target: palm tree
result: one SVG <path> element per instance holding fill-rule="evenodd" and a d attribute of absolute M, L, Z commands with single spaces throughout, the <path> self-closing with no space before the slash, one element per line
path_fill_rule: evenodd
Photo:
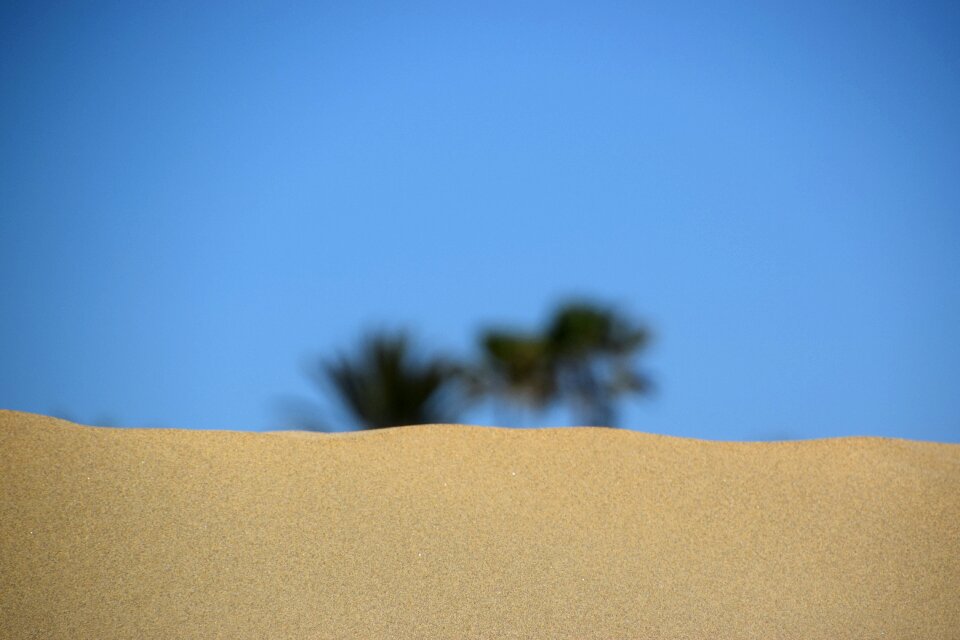
<path fill-rule="evenodd" d="M 478 378 L 483 383 L 477 387 L 480 393 L 497 397 L 542 411 L 557 403 L 569 404 L 581 424 L 614 425 L 616 421 L 616 404 L 622 395 L 648 393 L 651 388 L 650 379 L 633 367 L 633 359 L 649 343 L 649 331 L 611 308 L 580 301 L 561 305 L 551 317 L 543 331 L 532 334 L 513 331 L 493 330 L 482 333 L 480 343 L 483 360 Z"/>
<path fill-rule="evenodd" d="M 435 356 L 423 356 L 416 353 L 417 349 L 405 332 L 369 334 L 362 340 L 356 353 L 351 355 L 342 354 L 330 360 L 321 361 L 312 373 L 317 385 L 329 389 L 361 429 L 372 429 L 403 425 L 455 422 L 460 412 L 456 384 L 460 367 L 451 361 Z"/>
<path fill-rule="evenodd" d="M 580 421 L 585 424 L 612 425 L 616 423 L 616 404 L 620 396 L 627 394 L 647 394 L 652 386 L 648 377 L 631 365 L 634 357 L 649 344 L 650 331 L 609 308 L 582 302 L 574 302 L 560 307 L 555 313 L 546 331 L 559 396 L 571 403 Z"/>
<path fill-rule="evenodd" d="M 481 347 L 486 359 L 481 365 L 482 372 L 475 379 L 483 381 L 479 388 L 482 393 L 509 398 L 519 404 L 530 406 L 536 410 L 544 410 L 556 397 L 555 375 L 551 368 L 548 343 L 539 336 L 504 330 L 493 330 L 481 335 Z"/>

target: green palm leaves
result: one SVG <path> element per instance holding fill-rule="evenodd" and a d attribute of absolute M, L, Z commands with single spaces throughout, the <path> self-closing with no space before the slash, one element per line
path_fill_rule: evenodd
<path fill-rule="evenodd" d="M 420 355 L 407 335 L 401 332 L 369 335 L 363 340 L 357 353 L 352 356 L 341 355 L 333 360 L 323 363 L 320 373 L 331 385 L 339 399 L 361 426 L 368 429 L 402 425 L 454 422 L 459 412 L 453 407 L 458 366 L 441 358 Z"/>
<path fill-rule="evenodd" d="M 557 403 L 568 403 L 581 424 L 612 426 L 615 422 L 617 401 L 625 394 L 643 394 L 649 392 L 651 384 L 647 376 L 633 367 L 633 360 L 648 344 L 651 335 L 647 329 L 632 322 L 613 309 L 585 302 L 571 302 L 558 308 L 542 331 L 533 333 L 493 330 L 480 337 L 484 361 L 481 366 L 485 392 L 541 411 Z"/>
<path fill-rule="evenodd" d="M 403 332 L 382 332 L 367 335 L 353 352 L 319 362 L 310 373 L 318 385 L 327 390 L 347 413 L 352 424 L 365 429 L 414 424 L 457 422 L 469 403 L 489 398 L 495 402 L 523 406 L 540 413 L 561 404 L 571 410 L 579 424 L 615 426 L 617 405 L 623 396 L 649 393 L 652 386 L 647 376 L 634 367 L 634 359 L 644 350 L 650 339 L 649 331 L 614 309 L 579 300 L 559 306 L 541 329 L 530 332 L 507 330 L 483 330 L 478 339 L 479 357 L 473 362 L 460 362 L 426 353 Z"/>

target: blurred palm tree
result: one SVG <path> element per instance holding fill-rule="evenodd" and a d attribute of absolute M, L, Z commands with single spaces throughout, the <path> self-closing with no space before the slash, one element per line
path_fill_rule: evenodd
<path fill-rule="evenodd" d="M 484 361 L 475 376 L 474 393 L 497 397 L 542 411 L 557 403 L 568 403 L 581 424 L 615 426 L 618 400 L 626 394 L 642 395 L 650 392 L 652 385 L 648 377 L 633 366 L 633 360 L 650 342 L 649 330 L 611 308 L 587 302 L 578 301 L 561 305 L 553 314 L 543 331 L 534 334 L 500 330 L 485 331 L 479 339 Z"/>
<path fill-rule="evenodd" d="M 319 387 L 329 389 L 359 428 L 372 429 L 403 425 L 455 422 L 462 410 L 456 385 L 461 367 L 455 363 L 440 357 L 419 354 L 413 341 L 403 332 L 369 334 L 362 340 L 356 352 L 349 355 L 341 354 L 333 359 L 319 362 L 311 373 Z"/>
<path fill-rule="evenodd" d="M 557 405 L 568 405 L 580 424 L 616 426 L 617 406 L 624 396 L 648 394 L 652 387 L 649 377 L 634 367 L 634 360 L 649 343 L 650 331 L 610 307 L 579 301 L 558 306 L 541 331 L 487 330 L 479 336 L 481 358 L 479 363 L 464 364 L 442 357 L 423 353 L 404 331 L 369 333 L 354 352 L 310 363 L 308 374 L 324 394 L 334 399 L 354 427 L 367 429 L 416 424 L 457 422 L 470 402 L 486 396 L 541 413 Z M 282 406 L 302 428 L 327 431 L 330 427 L 313 403 L 289 397 Z"/>

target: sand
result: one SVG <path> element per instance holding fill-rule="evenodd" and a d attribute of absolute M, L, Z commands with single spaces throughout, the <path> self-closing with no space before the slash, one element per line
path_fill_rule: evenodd
<path fill-rule="evenodd" d="M 25 413 L 0 412 L 0 638 L 903 638 L 960 639 L 960 446 L 868 437 L 772 443 L 718 443 L 606 429 L 513 430 L 436 424 L 339 435 L 94 428 Z"/>

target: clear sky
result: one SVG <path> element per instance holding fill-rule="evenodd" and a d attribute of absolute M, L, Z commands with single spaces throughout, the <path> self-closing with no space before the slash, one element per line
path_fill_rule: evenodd
<path fill-rule="evenodd" d="M 877 435 L 960 442 L 960 12 L 955 3 L 830 2 L 556 2 L 213 3 L 4 3 L 0 16 L 0 407 L 127 425 L 262 429 L 287 426 L 275 408 L 278 396 L 312 393 L 300 365 L 307 356 L 347 347 L 369 326 L 410 326 L 429 347 L 467 354 L 477 328 L 490 322 L 534 326 L 558 299 L 580 294 L 615 303 L 651 324 L 658 338 L 644 362 L 660 392 L 625 411 L 624 426 L 659 433 L 721 439 Z M 492 419 L 480 410 L 465 418 L 482 424 Z"/>

